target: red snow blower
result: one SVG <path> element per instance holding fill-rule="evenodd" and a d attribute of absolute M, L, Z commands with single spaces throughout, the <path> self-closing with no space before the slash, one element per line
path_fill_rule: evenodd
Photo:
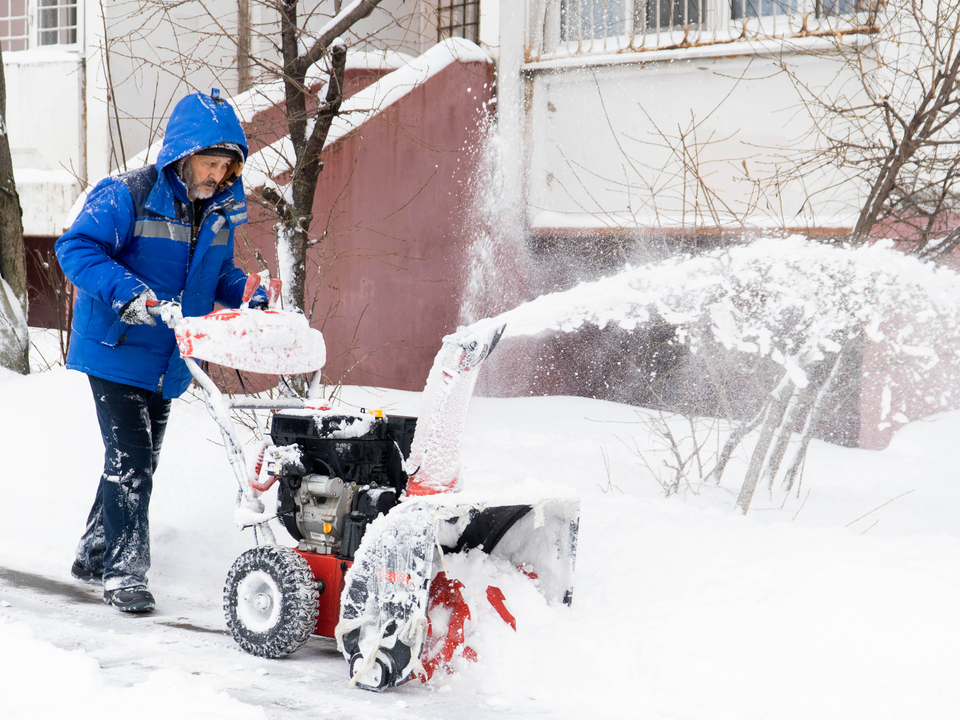
<path fill-rule="evenodd" d="M 478 371 L 504 331 L 502 326 L 481 330 L 462 328 L 445 339 L 426 383 L 420 417 L 388 416 L 380 410 L 347 411 L 333 407 L 321 397 L 321 368 L 326 358 L 322 335 L 301 314 L 275 309 L 280 281 L 271 281 L 269 310 L 253 310 L 245 307 L 260 281 L 251 274 L 241 310 L 219 310 L 203 317 L 182 318 L 175 303 L 157 303 L 150 310 L 174 328 L 181 353 L 204 394 L 206 405 L 219 426 L 241 492 L 236 517 L 241 527 L 253 527 L 258 546 L 238 557 L 227 577 L 224 593 L 225 620 L 235 640 L 246 652 L 273 659 L 295 652 L 313 634 L 333 638 L 349 664 L 350 684 L 373 691 L 395 686 L 417 677 L 424 681 L 459 657 L 477 659 L 468 645 L 471 613 L 460 582 L 444 573 L 444 555 L 479 549 L 518 568 L 548 599 L 570 604 L 579 517 L 578 501 L 537 497 L 504 504 L 478 490 L 461 493 L 459 479 L 460 437 Z M 223 395 L 195 359 L 253 372 L 281 375 L 312 374 L 306 399 Z M 231 416 L 232 409 L 272 410 L 269 436 L 248 464 Z M 489 586 L 485 597 L 502 620 L 517 629 L 507 598 L 497 586 Z M 277 545 L 268 522 L 277 520 L 298 544 L 293 548 Z M 259 495 L 277 484 L 276 510 L 266 511 Z"/>

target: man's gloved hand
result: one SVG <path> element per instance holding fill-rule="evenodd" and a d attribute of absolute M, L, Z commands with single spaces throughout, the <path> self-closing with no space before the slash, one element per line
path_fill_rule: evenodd
<path fill-rule="evenodd" d="M 125 305 L 120 314 L 120 319 L 124 322 L 133 325 L 145 325 L 156 326 L 156 320 L 148 313 L 146 305 L 147 301 L 157 301 L 157 297 L 153 291 L 148 289 L 138 295 L 132 300 Z"/>
<path fill-rule="evenodd" d="M 262 288 L 258 288 L 248 304 L 249 309 L 263 310 L 268 308 L 268 297 L 266 292 Z"/>

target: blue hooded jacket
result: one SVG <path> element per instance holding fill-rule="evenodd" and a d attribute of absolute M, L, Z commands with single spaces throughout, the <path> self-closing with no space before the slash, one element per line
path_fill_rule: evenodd
<path fill-rule="evenodd" d="M 194 229 L 194 216 L 185 185 L 177 173 L 177 161 L 202 149 L 225 142 L 240 146 L 245 160 L 248 150 L 245 134 L 232 107 L 215 90 L 208 95 L 198 93 L 183 98 L 173 110 L 156 164 L 103 180 L 90 191 L 82 211 L 69 230 L 56 242 L 55 250 L 63 272 L 77 290 L 67 367 L 101 378 L 154 391 L 161 389 L 165 398 L 176 398 L 187 389 L 192 379 L 177 349 L 174 332 L 159 321 L 156 326 L 126 324 L 119 317 L 126 304 L 149 288 L 161 300 L 180 301 L 184 316 L 201 316 L 213 311 L 215 302 L 228 307 L 240 306 L 246 275 L 234 265 L 234 228 L 248 220 L 239 163 L 232 169 L 214 195 L 203 205 L 199 227 Z M 256 299 L 266 299 L 262 290 Z"/>

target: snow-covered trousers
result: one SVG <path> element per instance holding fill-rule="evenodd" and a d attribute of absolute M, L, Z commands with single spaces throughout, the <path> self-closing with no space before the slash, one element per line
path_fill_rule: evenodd
<path fill-rule="evenodd" d="M 153 481 L 171 403 L 159 393 L 95 377 L 89 376 L 105 450 L 104 471 L 76 555 L 78 561 L 87 569 L 96 572 L 102 569 L 104 590 L 109 591 L 146 584 L 146 575 L 150 565 L 150 545 L 148 513 Z"/>

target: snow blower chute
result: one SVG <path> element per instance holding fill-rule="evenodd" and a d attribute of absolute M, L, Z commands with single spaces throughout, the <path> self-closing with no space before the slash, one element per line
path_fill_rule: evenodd
<path fill-rule="evenodd" d="M 272 280 L 270 310 L 220 310 L 201 318 L 179 318 L 175 307 L 162 303 L 151 310 L 175 327 L 180 351 L 204 393 L 209 411 L 219 425 L 241 493 L 236 517 L 239 525 L 254 528 L 258 546 L 240 555 L 227 576 L 223 604 L 230 632 L 243 650 L 262 657 L 279 658 L 300 648 L 312 634 L 335 638 L 349 665 L 351 684 L 378 691 L 419 676 L 424 681 L 458 655 L 471 659 L 466 619 L 471 616 L 458 583 L 443 571 L 444 555 L 479 549 L 516 567 L 550 600 L 571 603 L 579 511 L 577 501 L 546 498 L 513 498 L 506 504 L 476 488 L 461 492 L 459 477 L 460 436 L 479 369 L 500 338 L 504 327 L 471 326 L 446 337 L 426 383 L 420 417 L 388 416 L 379 410 L 352 412 L 330 406 L 320 395 L 320 370 L 326 357 L 323 338 L 300 314 L 273 309 L 280 287 Z M 313 373 L 306 399 L 224 396 L 193 359 L 201 359 L 247 371 L 285 375 Z M 231 418 L 231 409 L 272 409 L 269 437 L 248 465 Z M 508 599 L 497 587 L 487 587 L 487 599 L 505 622 L 512 622 Z M 299 544 L 294 549 L 277 545 L 267 522 L 276 518 Z M 277 512 L 265 511 L 260 495 L 277 483 Z M 248 300 L 259 280 L 250 275 Z M 443 623 L 431 622 L 431 614 L 443 617 Z"/>

